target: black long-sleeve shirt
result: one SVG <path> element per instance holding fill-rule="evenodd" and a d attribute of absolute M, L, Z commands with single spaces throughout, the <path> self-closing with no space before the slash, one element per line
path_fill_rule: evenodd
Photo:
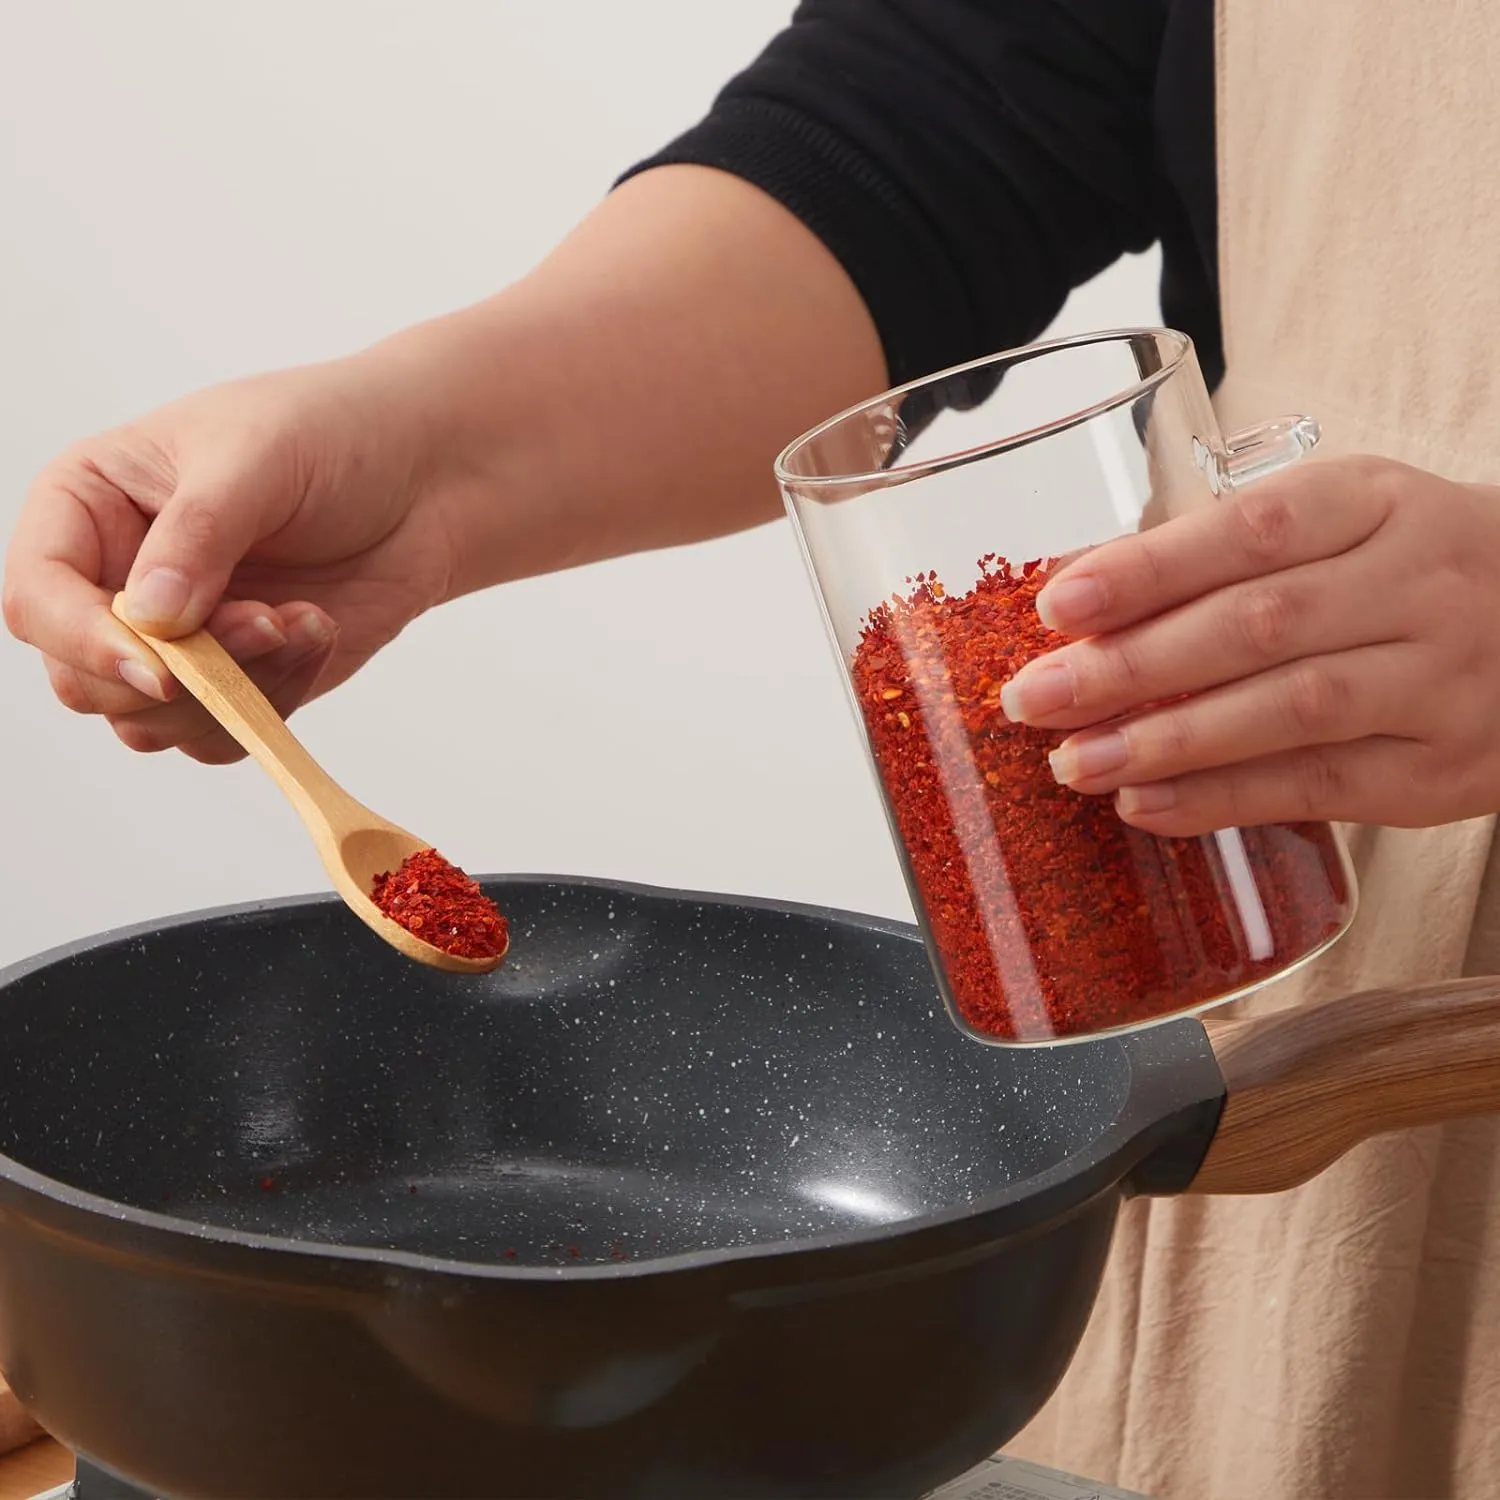
<path fill-rule="evenodd" d="M 1217 384 L 1224 368 L 1218 303 L 1213 0 L 802 0 L 788 28 L 719 95 L 706 119 L 632 172 L 667 163 L 705 164 L 737 174 L 774 196 L 821 238 L 851 275 L 879 330 L 892 379 L 899 382 L 1036 338 L 1061 307 L 1069 292 L 1127 252 L 1161 245 L 1163 319 L 1193 337 L 1209 384 Z"/>

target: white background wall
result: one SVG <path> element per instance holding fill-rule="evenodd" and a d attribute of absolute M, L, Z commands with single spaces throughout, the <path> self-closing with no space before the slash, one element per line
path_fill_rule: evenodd
<path fill-rule="evenodd" d="M 243 6 L 189 0 L 52 0 L 8 7 L 0 56 L 0 534 L 9 532 L 32 474 L 68 441 L 208 382 L 357 348 L 399 325 L 476 299 L 522 273 L 598 199 L 618 171 L 683 128 L 790 13 L 791 1 L 600 0 L 262 0 Z M 423 620 L 348 686 L 297 716 L 298 731 L 356 795 L 429 838 L 469 869 L 576 872 L 813 901 L 903 916 L 909 909 L 807 585 L 784 523 L 722 543 L 601 566 L 472 598 Z M 134 757 L 104 727 L 55 706 L 33 655 L 0 638 L 0 964 L 90 931 L 204 905 L 323 888 L 322 872 L 292 815 L 253 766 L 205 770 L 178 756 Z M 1156 320 L 1155 255 L 1124 263 L 1075 296 L 1060 322 L 1072 329 Z"/>

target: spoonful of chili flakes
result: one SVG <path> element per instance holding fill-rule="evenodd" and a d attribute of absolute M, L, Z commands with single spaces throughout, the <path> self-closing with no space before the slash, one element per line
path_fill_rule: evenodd
<path fill-rule="evenodd" d="M 118 596 L 113 611 L 162 660 L 166 667 L 260 765 L 289 800 L 310 833 L 335 889 L 352 911 L 390 945 L 416 961 L 451 972 L 482 973 L 496 968 L 507 952 L 509 936 L 507 920 L 468 875 L 448 862 L 429 844 L 361 805 L 322 769 L 240 667 L 206 630 L 171 641 L 146 634 L 125 619 Z"/>

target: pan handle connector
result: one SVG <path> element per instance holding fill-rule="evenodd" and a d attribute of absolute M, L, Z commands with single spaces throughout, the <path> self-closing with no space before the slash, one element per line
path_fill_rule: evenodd
<path fill-rule="evenodd" d="M 1373 991 L 1253 1019 L 1204 1023 L 1228 1088 L 1219 1127 L 1188 1192 L 1220 1194 L 1271 1193 L 1290 1189 L 1316 1176 L 1354 1146 L 1375 1135 L 1500 1111 L 1500 976 L 1484 976 L 1410 988 Z"/>

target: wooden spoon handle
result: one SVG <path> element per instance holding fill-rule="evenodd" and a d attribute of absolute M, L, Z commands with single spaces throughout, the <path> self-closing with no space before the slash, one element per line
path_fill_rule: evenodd
<path fill-rule="evenodd" d="M 348 794 L 333 781 L 294 735 L 266 697 L 213 636 L 205 629 L 171 640 L 150 636 L 131 624 L 122 611 L 122 596 L 115 596 L 112 612 L 160 658 L 170 672 L 265 770 L 293 802 L 326 815 L 331 806 L 349 802 Z"/>
<path fill-rule="evenodd" d="M 1246 1021 L 1204 1023 L 1228 1087 L 1219 1127 L 1189 1192 L 1228 1194 L 1279 1192 L 1310 1180 L 1358 1143 L 1374 1135 L 1500 1111 L 1500 976 L 1483 976 L 1406 989 L 1375 991 Z"/>

